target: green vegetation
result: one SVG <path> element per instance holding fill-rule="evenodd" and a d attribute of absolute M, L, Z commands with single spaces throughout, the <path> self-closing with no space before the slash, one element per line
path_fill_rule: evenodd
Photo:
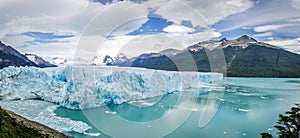
<path fill-rule="evenodd" d="M 252 45 L 244 49 L 234 49 L 231 47 L 224 49 L 224 53 L 226 58 L 227 62 L 227 75 L 235 77 L 289 77 L 300 77 L 300 55 L 295 54 L 281 49 L 277 49 L 260 46 Z M 235 58 L 230 58 L 232 54 Z"/>
<path fill-rule="evenodd" d="M 6 112 L 7 111 L 2 110 L 0 106 L 0 138 L 31 138 L 42 137 L 44 136 L 37 131 L 33 129 L 29 128 L 24 125 L 20 123 L 16 122 L 16 120 L 8 115 Z"/>
<path fill-rule="evenodd" d="M 278 137 L 281 138 L 299 138 L 300 132 L 299 134 L 300 128 L 300 104 L 296 104 L 296 106 L 291 108 L 291 111 L 284 112 L 288 115 L 284 115 L 280 114 L 279 116 L 279 120 L 277 121 L 277 125 L 274 127 L 277 128 L 279 132 L 278 133 Z M 266 133 L 261 133 L 262 137 L 263 138 L 270 138 L 274 137 L 270 134 Z"/>
<path fill-rule="evenodd" d="M 125 62 L 117 65 L 121 66 L 144 67 L 146 68 L 168 70 L 177 71 L 177 70 L 184 71 L 188 71 L 211 72 L 210 60 L 221 63 L 214 63 L 214 71 L 222 73 L 226 70 L 226 75 L 230 77 L 270 77 L 287 78 L 300 77 L 300 55 L 287 51 L 280 49 L 273 48 L 252 44 L 246 48 L 235 46 L 229 46 L 222 49 L 224 53 L 226 65 L 226 69 L 224 69 L 224 63 L 219 59 L 220 57 L 214 55 L 220 51 L 218 49 L 211 51 L 204 48 L 197 51 L 190 51 L 186 50 L 176 55 L 172 56 L 157 56 L 146 58 L 138 57 L 132 61 Z"/>

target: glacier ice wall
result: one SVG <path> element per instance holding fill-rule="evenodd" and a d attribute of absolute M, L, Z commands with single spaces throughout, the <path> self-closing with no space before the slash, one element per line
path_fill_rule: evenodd
<path fill-rule="evenodd" d="M 67 108 L 76 109 L 90 108 L 110 104 L 120 104 L 125 102 L 153 97 L 169 93 L 180 91 L 191 88 L 199 88 L 216 83 L 220 82 L 223 78 L 222 74 L 216 73 L 183 72 L 166 71 L 137 68 L 119 67 L 93 66 L 84 66 L 74 67 L 69 66 L 65 67 L 49 68 L 44 69 L 29 67 L 8 67 L 0 70 L 0 100 L 13 100 L 36 99 L 40 99 L 58 104 Z"/>

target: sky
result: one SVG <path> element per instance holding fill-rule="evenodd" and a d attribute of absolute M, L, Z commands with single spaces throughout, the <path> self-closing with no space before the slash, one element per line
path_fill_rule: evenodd
<path fill-rule="evenodd" d="M 64 58 L 84 58 L 88 60 L 96 56 L 102 56 L 107 55 L 114 56 L 123 53 L 129 57 L 133 57 L 143 53 L 158 52 L 168 48 L 182 49 L 199 42 L 213 39 L 218 40 L 223 38 L 234 39 L 242 35 L 248 35 L 260 41 L 263 41 L 278 46 L 295 53 L 300 53 L 300 0 L 132 0 L 128 1 L 110 0 L 53 0 L 49 1 L 43 0 L 0 0 L 0 39 L 2 42 L 12 46 L 23 53 L 31 53 L 47 58 L 59 57 Z"/>

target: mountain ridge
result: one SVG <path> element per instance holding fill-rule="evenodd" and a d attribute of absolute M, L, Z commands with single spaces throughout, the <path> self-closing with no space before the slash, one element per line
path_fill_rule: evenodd
<path fill-rule="evenodd" d="M 21 53 L 10 46 L 6 45 L 0 41 L 0 69 L 5 68 L 3 67 L 14 66 L 31 66 L 44 68 L 45 67 L 55 67 L 56 65 L 51 64 L 48 62 L 42 59 L 42 58 L 35 55 L 35 60 L 36 58 L 38 62 L 39 60 L 39 63 L 35 63 L 35 61 L 31 61 L 26 55 L 21 54 Z"/>
<path fill-rule="evenodd" d="M 56 67 L 56 65 L 54 65 L 40 57 L 34 54 L 31 54 L 25 53 L 25 56 L 36 64 L 40 67 L 42 68 L 49 67 Z"/>
<path fill-rule="evenodd" d="M 167 70 L 171 70 L 208 72 L 212 71 L 210 62 L 210 58 L 216 58 L 212 55 L 209 59 L 208 55 L 222 49 L 225 57 L 226 67 L 225 72 L 222 71 L 222 63 L 216 63 L 218 67 L 216 72 L 223 72 L 225 76 L 234 77 L 288 77 L 286 78 L 295 77 L 300 77 L 300 55 L 295 53 L 290 52 L 273 45 L 258 41 L 246 35 L 244 35 L 236 39 L 228 40 L 225 38 L 218 40 L 211 40 L 197 43 L 182 50 L 178 51 L 173 55 L 166 55 L 160 52 L 156 53 L 145 53 L 139 56 L 130 59 L 124 62 L 112 65 L 123 66 L 142 67 L 146 68 Z"/>

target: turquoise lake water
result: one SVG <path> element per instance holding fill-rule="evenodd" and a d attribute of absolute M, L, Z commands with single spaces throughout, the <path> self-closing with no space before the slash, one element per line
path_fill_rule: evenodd
<path fill-rule="evenodd" d="M 140 136 L 151 137 L 181 138 L 185 137 L 192 138 L 222 137 L 227 138 L 251 138 L 260 137 L 260 133 L 265 132 L 269 132 L 276 136 L 276 129 L 273 127 L 278 119 L 278 115 L 290 109 L 296 103 L 300 103 L 300 79 L 268 78 L 225 78 L 225 90 L 220 89 L 209 91 L 206 89 L 192 89 L 155 98 L 127 103 L 116 106 L 108 106 L 82 110 L 71 110 L 61 107 L 56 107 L 53 114 L 56 118 L 72 120 L 74 124 L 81 124 L 77 122 L 86 123 L 90 128 L 84 132 L 75 131 L 77 126 L 70 124 L 65 124 L 63 132 L 69 135 L 76 137 L 93 138 L 97 137 L 101 138 L 114 137 L 136 137 Z M 36 103 L 32 102 L 24 104 L 24 101 L 2 101 L 0 105 L 5 108 L 15 111 L 20 114 L 25 114 L 29 119 L 31 115 L 28 110 L 21 108 L 26 108 L 26 104 L 36 105 L 36 108 L 43 108 L 54 106 L 46 104 L 47 102 Z M 42 119 L 38 122 L 48 124 L 42 121 L 46 119 Z M 17 103 L 24 106 L 16 106 Z"/>

